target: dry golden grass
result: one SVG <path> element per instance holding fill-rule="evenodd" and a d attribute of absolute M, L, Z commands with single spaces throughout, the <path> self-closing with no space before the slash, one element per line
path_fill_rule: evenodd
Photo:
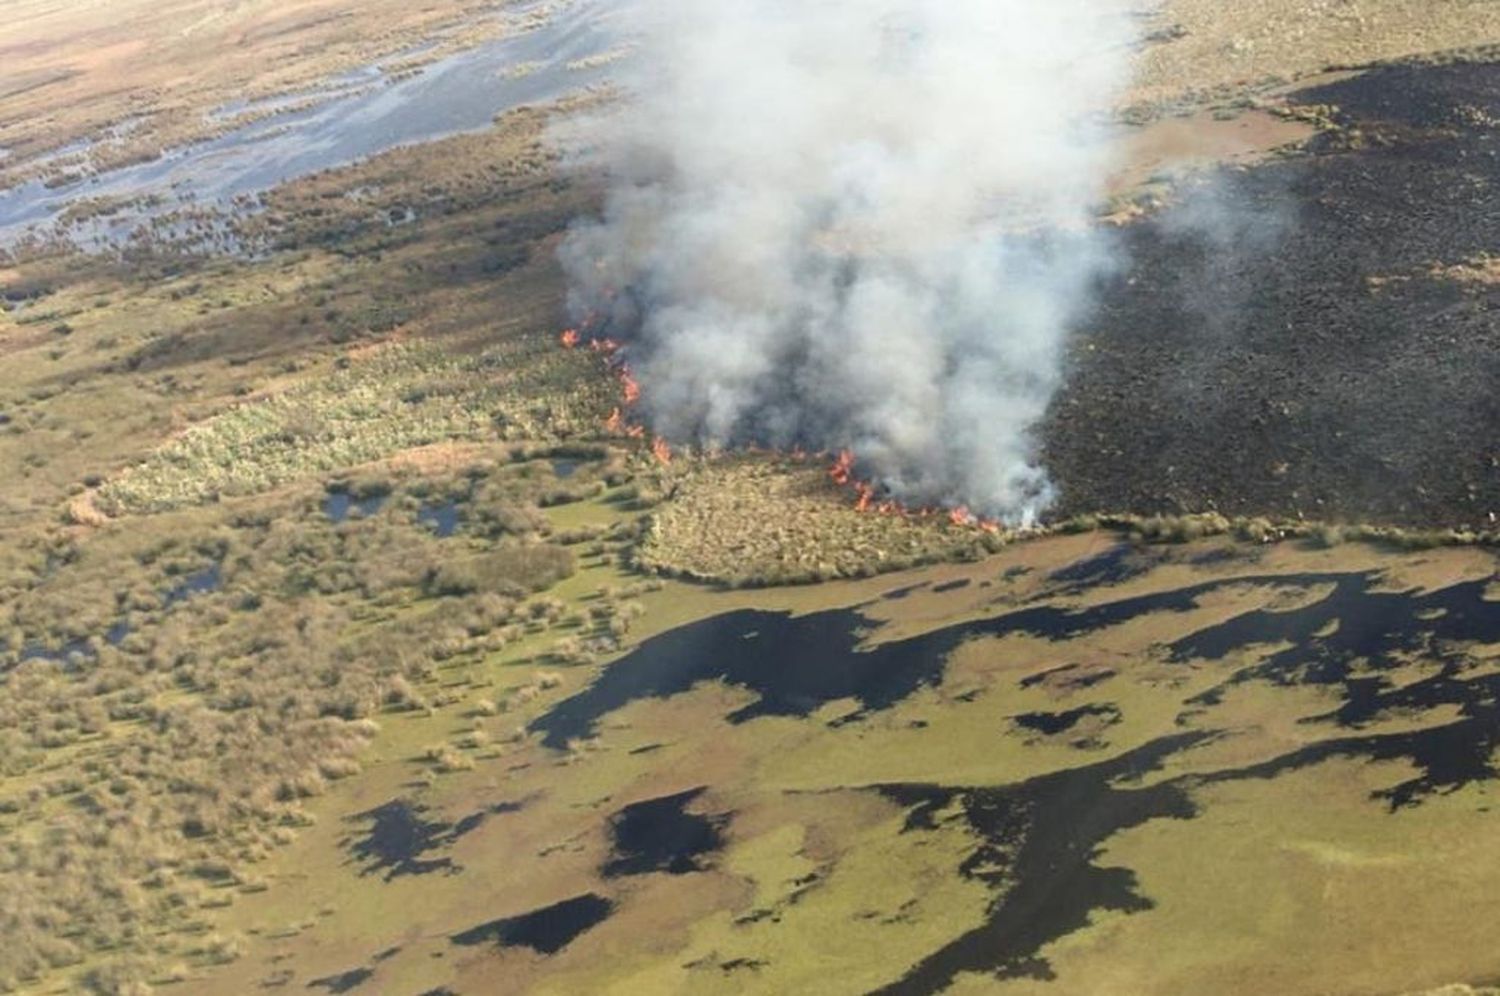
<path fill-rule="evenodd" d="M 1500 9 L 1487 0 L 1310 0 L 1245 0 L 1229 4 L 1214 0 L 1167 0 L 1152 16 L 1152 27 L 1162 37 L 1141 53 L 1132 101 L 1143 104 L 1166 104 L 1230 96 L 1251 87 L 1293 80 L 1328 70 L 1490 44 L 1500 38 Z"/>
<path fill-rule="evenodd" d="M 882 573 L 945 559 L 977 557 L 1003 546 L 1003 539 L 973 527 L 954 526 L 943 512 L 929 515 L 886 514 L 856 511 L 851 494 L 833 485 L 824 466 L 748 456 L 695 463 L 675 485 L 675 492 L 655 510 L 647 533 L 637 553 L 637 563 L 648 570 L 687 578 L 737 585 L 793 584 Z"/>

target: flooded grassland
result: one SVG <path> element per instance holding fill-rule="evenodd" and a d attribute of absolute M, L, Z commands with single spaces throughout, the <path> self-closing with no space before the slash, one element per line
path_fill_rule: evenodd
<path fill-rule="evenodd" d="M 674 583 L 639 597 L 646 610 L 619 657 L 601 666 L 559 667 L 556 685 L 497 714 L 467 699 L 437 711 L 452 736 L 494 731 L 502 747 L 475 751 L 473 768 L 426 779 L 419 744 L 438 717 L 392 719 L 363 775 L 331 789 L 303 843 L 265 865 L 273 887 L 239 901 L 225 919 L 253 938 L 245 958 L 208 977 L 231 989 L 369 970 L 371 990 L 486 991 L 498 981 L 524 991 L 887 991 L 1247 992 L 1398 991 L 1489 977 L 1497 970 L 1481 917 L 1500 871 L 1483 855 L 1491 813 L 1500 612 L 1493 554 L 1463 549 L 1397 557 L 1359 544 L 1323 550 L 1291 543 L 1252 551 L 1225 541 L 1143 549 L 1101 535 L 1039 540 L 977 563 L 801 589 L 720 594 Z M 503 654 L 451 671 L 450 688 L 513 686 L 531 677 Z M 421 814 L 413 829 L 391 830 L 390 806 Z"/>

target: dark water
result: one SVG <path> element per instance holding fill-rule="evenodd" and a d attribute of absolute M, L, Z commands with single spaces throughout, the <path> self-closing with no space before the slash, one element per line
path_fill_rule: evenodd
<path fill-rule="evenodd" d="M 218 590 L 222 584 L 222 565 L 215 564 L 208 568 L 187 576 L 163 594 L 163 608 L 169 608 L 196 595 L 209 593 Z"/>
<path fill-rule="evenodd" d="M 326 516 L 336 523 L 345 522 L 356 509 L 362 517 L 368 517 L 378 513 L 390 499 L 389 494 L 377 494 L 356 499 L 352 494 L 346 491 L 332 491 L 327 494 L 323 503 L 323 510 Z"/>
<path fill-rule="evenodd" d="M 423 505 L 418 514 L 418 521 L 431 529 L 438 538 L 449 538 L 456 532 L 460 522 L 460 514 L 458 504 L 452 501 Z"/>
<path fill-rule="evenodd" d="M 427 807 L 404 800 L 394 800 L 383 805 L 351 817 L 351 821 L 368 822 L 369 828 L 363 836 L 347 840 L 346 845 L 354 859 L 361 867 L 361 875 L 383 874 L 386 881 L 407 875 L 421 875 L 439 871 L 453 873 L 462 870 L 450 857 L 439 853 L 483 824 L 489 817 L 519 811 L 521 803 L 501 803 L 451 822 L 429 817 Z"/>
<path fill-rule="evenodd" d="M 1111 705 L 1099 705 L 1095 704 L 1058 712 L 1032 712 L 1014 716 L 1014 723 L 1020 728 L 1045 735 L 1054 735 L 1071 730 L 1083 719 L 1094 716 L 1105 717 L 1117 722 L 1120 715 L 1119 709 Z"/>
<path fill-rule="evenodd" d="M 1486 666 L 1467 653 L 1474 644 L 1500 643 L 1500 602 L 1486 600 L 1487 581 L 1468 582 L 1425 593 L 1376 590 L 1378 575 L 1354 574 L 1339 576 L 1330 595 L 1302 608 L 1285 612 L 1251 611 L 1177 641 L 1170 648 L 1175 659 L 1218 659 L 1249 646 L 1286 642 L 1292 645 L 1234 673 L 1224 685 L 1196 697 L 1194 705 L 1213 706 L 1226 686 L 1257 680 L 1279 685 L 1314 684 L 1336 687 L 1343 704 L 1311 722 L 1354 731 L 1384 716 L 1451 706 L 1458 709 L 1459 718 L 1444 725 L 1402 734 L 1342 737 L 1316 743 L 1253 769 L 1260 778 L 1337 756 L 1359 756 L 1374 759 L 1405 759 L 1416 766 L 1420 774 L 1378 795 L 1393 808 L 1407 807 L 1436 792 L 1451 791 L 1496 776 L 1493 754 L 1500 745 L 1500 675 L 1485 674 Z M 1422 661 L 1426 675 L 1398 685 L 1393 674 L 1413 659 Z"/>
<path fill-rule="evenodd" d="M 357 988 L 370 979 L 374 974 L 373 970 L 366 968 L 358 968 L 335 975 L 310 981 L 306 988 L 323 988 L 334 994 L 347 993 Z"/>
<path fill-rule="evenodd" d="M 1154 819 L 1191 819 L 1196 813 L 1191 793 L 1202 784 L 1267 778 L 1336 757 L 1405 761 L 1415 769 L 1410 779 L 1371 798 L 1391 812 L 1499 774 L 1493 758 L 1500 747 L 1500 675 L 1472 650 L 1500 642 L 1500 602 L 1485 600 L 1488 581 L 1464 582 L 1431 592 L 1382 590 L 1378 572 L 1234 577 L 1077 609 L 1034 606 L 874 646 L 863 646 L 875 625 L 853 608 L 801 616 L 746 610 L 710 618 L 654 637 L 601 673 L 592 686 L 562 702 L 532 725 L 552 747 L 591 732 L 601 717 L 635 699 L 677 695 L 701 681 L 720 681 L 755 692 L 758 699 L 724 717 L 733 724 L 764 715 L 806 716 L 828 701 L 849 697 L 861 703 L 853 721 L 942 680 L 947 657 L 965 640 L 1019 633 L 1061 641 L 1096 633 L 1147 615 L 1189 611 L 1204 596 L 1245 585 L 1314 596 L 1312 603 L 1286 611 L 1252 609 L 1182 637 L 1163 650 L 1183 667 L 1228 660 L 1249 661 L 1225 673 L 1220 687 L 1188 701 L 1179 723 L 1198 725 L 1102 762 L 1004 786 L 886 785 L 875 790 L 909 809 L 906 833 L 929 832 L 941 821 L 961 820 L 980 842 L 957 870 L 994 890 L 984 924 L 934 951 L 882 992 L 913 994 L 939 993 L 963 972 L 1051 978 L 1052 968 L 1040 953 L 1049 942 L 1087 925 L 1094 911 L 1140 912 L 1152 906 L 1129 869 L 1097 866 L 1098 848 L 1114 834 Z M 1340 694 L 1340 705 L 1306 722 L 1327 726 L 1329 737 L 1268 761 L 1141 784 L 1140 777 L 1173 756 L 1221 734 L 1212 728 L 1212 708 L 1225 687 L 1246 682 L 1325 685 Z M 645 870 L 665 870 L 678 854 L 701 848 L 717 828 L 685 822 L 683 795 L 629 807 L 614 819 L 618 863 L 637 859 Z M 1011 717 L 1018 727 L 1044 735 L 1066 734 L 1086 718 L 1122 719 L 1116 703 L 1094 702 L 1070 709 Z M 1114 671 L 1074 663 L 1021 681 L 1073 692 L 1114 677 Z M 1458 718 L 1409 732 L 1378 734 L 1363 729 L 1376 720 L 1444 706 L 1456 709 Z M 1413 680 L 1408 660 L 1424 661 L 1424 673 Z M 1239 655 L 1261 645 L 1267 653 Z"/>
<path fill-rule="evenodd" d="M 218 138 L 167 152 L 157 160 L 116 169 L 50 189 L 40 179 L 0 192 L 0 249 L 10 245 L 29 228 L 49 229 L 64 208 L 81 198 L 142 199 L 122 212 L 68 233 L 87 249 L 119 245 L 147 223 L 188 206 L 228 208 L 235 198 L 258 194 L 293 179 L 369 157 L 392 148 L 488 128 L 497 114 L 520 106 L 553 101 L 569 93 L 609 79 L 611 66 L 579 66 L 576 61 L 606 52 L 625 35 L 610 23 L 616 11 L 604 0 L 581 0 L 561 6 L 548 22 L 438 61 L 410 77 L 395 78 L 378 66 L 330 80 L 327 86 L 300 96 L 311 99 L 311 106 L 285 110 L 296 98 L 280 98 L 282 112 L 232 129 Z M 523 5 L 504 15 L 518 25 L 537 5 Z M 220 113 L 279 109 L 275 100 L 260 107 L 224 107 Z M 535 63 L 535 71 L 522 75 L 506 71 Z"/>
<path fill-rule="evenodd" d="M 1078 589 L 1119 583 L 1147 572 L 1155 565 L 1153 561 L 1141 555 L 1132 544 L 1122 542 L 1101 553 L 1076 562 L 1053 572 L 1048 578 L 1053 581 L 1061 582 Z"/>
<path fill-rule="evenodd" d="M 567 479 L 573 477 L 583 465 L 583 461 L 575 458 L 559 458 L 551 461 L 551 467 L 555 476 L 560 479 Z"/>
<path fill-rule="evenodd" d="M 514 917 L 497 919 L 451 936 L 452 943 L 467 946 L 492 943 L 505 947 L 526 947 L 548 956 L 561 950 L 583 933 L 605 920 L 615 907 L 613 902 L 597 894 L 589 893 Z"/>
<path fill-rule="evenodd" d="M 222 584 L 222 565 L 215 564 L 205 570 L 189 575 L 161 594 L 163 612 L 196 595 L 216 591 Z M 93 657 L 93 652 L 86 640 L 73 640 L 57 650 L 51 650 L 39 643 L 31 643 L 22 649 L 21 662 L 43 660 L 63 664 L 78 656 Z M 105 641 L 112 646 L 119 647 L 134 629 L 126 619 L 121 619 L 112 624 L 105 632 Z"/>
<path fill-rule="evenodd" d="M 993 618 L 960 623 L 906 639 L 865 647 L 860 644 L 877 627 L 857 609 L 840 609 L 796 617 L 780 612 L 741 610 L 698 621 L 644 641 L 637 649 L 604 670 L 591 687 L 561 702 L 530 725 L 531 731 L 543 733 L 545 745 L 560 749 L 571 739 L 589 736 L 601 717 L 637 699 L 667 697 L 687 691 L 699 682 L 715 680 L 756 692 L 758 699 L 726 717 L 733 724 L 764 716 L 806 716 L 828 702 L 854 697 L 861 707 L 847 722 L 890 707 L 919 689 L 940 683 L 950 652 L 966 640 L 1020 633 L 1057 640 L 1075 638 L 1154 612 L 1188 612 L 1200 595 L 1233 584 L 1300 586 L 1317 583 L 1324 575 L 1307 576 L 1271 576 L 1220 581 L 1078 609 L 1046 605 L 1030 607 Z"/>
<path fill-rule="evenodd" d="M 1065 690 L 1079 690 L 1091 687 L 1115 676 L 1117 671 L 1107 668 L 1097 668 L 1087 669 L 1078 664 L 1068 664 L 1026 677 L 1019 682 L 1020 688 L 1031 688 L 1045 683 Z"/>
<path fill-rule="evenodd" d="M 701 787 L 673 795 L 639 802 L 623 808 L 611 820 L 611 832 L 614 848 L 613 854 L 601 871 L 608 878 L 657 872 L 677 875 L 704 870 L 703 856 L 719 851 L 723 844 L 722 830 L 728 820 L 726 816 L 705 816 L 686 812 L 686 807 L 702 795 L 706 788 Z"/>
<path fill-rule="evenodd" d="M 1157 818 L 1188 819 L 1196 812 L 1186 790 L 1175 782 L 1134 788 L 1128 782 L 1157 767 L 1163 759 L 1206 739 L 1208 734 L 1186 733 L 1157 741 L 1103 763 L 1052 774 L 1007 788 L 951 788 L 923 783 L 880 786 L 878 792 L 909 809 L 905 832 L 918 833 L 935 829 L 940 822 L 961 821 L 983 842 L 959 866 L 959 874 L 989 886 L 996 896 L 984 924 L 956 938 L 917 963 L 906 975 L 876 992 L 904 996 L 942 992 L 963 972 L 978 972 L 1000 977 L 1053 978 L 1051 966 L 1036 953 L 1048 942 L 1086 926 L 1093 910 L 1138 912 L 1152 908 L 1152 902 L 1137 891 L 1136 877 L 1129 869 L 1100 867 L 1092 862 L 1100 844 L 1117 833 Z M 958 815 L 940 816 L 957 803 Z"/>
<path fill-rule="evenodd" d="M 64 665 L 77 656 L 92 656 L 92 652 L 86 640 L 73 640 L 64 644 L 58 649 L 51 649 L 39 642 L 26 644 L 22 649 L 20 659 L 22 663 L 37 661 L 48 661 Z"/>

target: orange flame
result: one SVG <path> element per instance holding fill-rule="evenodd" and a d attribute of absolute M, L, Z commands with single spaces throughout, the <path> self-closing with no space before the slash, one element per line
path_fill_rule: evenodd
<path fill-rule="evenodd" d="M 654 437 L 651 448 L 653 455 L 659 463 L 665 466 L 669 466 L 672 462 L 672 451 L 670 446 L 666 440 L 660 437 Z"/>
<path fill-rule="evenodd" d="M 605 429 L 612 434 L 619 434 L 623 432 L 625 428 L 623 416 L 620 408 L 615 407 L 604 424 Z"/>
<path fill-rule="evenodd" d="M 619 344 L 614 340 L 607 338 L 597 338 L 590 341 L 589 345 L 591 350 L 598 353 L 611 354 L 619 350 Z"/>
<path fill-rule="evenodd" d="M 829 473 L 833 480 L 841 486 L 849 484 L 852 479 L 855 457 L 852 451 L 844 450 L 839 453 L 836 460 Z"/>
<path fill-rule="evenodd" d="M 620 374 L 623 390 L 623 399 L 627 406 L 635 405 L 641 397 L 641 389 L 638 382 L 634 379 L 628 368 L 622 368 Z"/>
<path fill-rule="evenodd" d="M 560 341 L 563 348 L 568 350 L 572 350 L 576 348 L 580 341 L 580 335 L 578 331 L 574 329 L 567 329 L 560 334 Z"/>
<path fill-rule="evenodd" d="M 645 437 L 645 430 L 643 426 L 639 425 L 630 425 L 626 431 L 626 435 L 634 439 L 640 439 Z"/>
<path fill-rule="evenodd" d="M 967 507 L 960 506 L 951 510 L 949 514 L 950 520 L 953 525 L 963 527 L 974 524 L 975 518 Z"/>

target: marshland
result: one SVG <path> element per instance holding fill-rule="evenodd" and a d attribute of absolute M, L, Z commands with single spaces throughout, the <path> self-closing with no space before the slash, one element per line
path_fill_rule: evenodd
<path fill-rule="evenodd" d="M 235 993 L 274 989 L 362 993 L 620 992 L 1395 993 L 1480 991 L 1500 970 L 1488 930 L 1500 869 L 1491 852 L 1500 625 L 1494 232 L 1500 25 L 1486 3 L 1164 3 L 1143 19 L 1138 72 L 1117 123 L 1139 139 L 1099 217 L 1128 259 L 1067 343 L 1062 384 L 1035 433 L 1059 499 L 1033 530 L 988 530 L 945 509 L 857 509 L 858 493 L 831 478 L 832 454 L 741 447 L 653 453 L 650 427 L 615 421 L 623 383 L 606 352 L 560 347 L 569 287 L 556 253 L 574 224 L 598 212 L 605 181 L 561 162 L 557 123 L 608 109 L 629 23 L 593 4 L 123 3 L 110 13 L 14 0 L 0 57 L 0 782 L 0 992 Z M 386 135 L 350 109 L 373 106 L 415 130 Z M 305 144 L 305 168 L 263 170 Z M 10 224 L 67 215 L 27 235 Z"/>

